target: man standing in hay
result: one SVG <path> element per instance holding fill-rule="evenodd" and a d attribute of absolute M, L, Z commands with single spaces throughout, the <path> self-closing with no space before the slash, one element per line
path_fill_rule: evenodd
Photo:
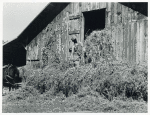
<path fill-rule="evenodd" d="M 71 39 L 73 43 L 74 41 L 74 45 L 72 47 L 72 53 L 74 62 L 76 67 L 79 67 L 80 63 L 84 60 L 82 59 L 83 51 L 84 51 L 83 44 L 81 42 L 77 42 L 77 40 L 72 38 L 73 39 Z M 76 42 L 75 43 L 75 41 L 76 41 Z"/>

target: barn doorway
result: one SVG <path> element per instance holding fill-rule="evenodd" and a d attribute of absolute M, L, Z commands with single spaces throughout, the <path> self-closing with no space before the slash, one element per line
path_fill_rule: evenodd
<path fill-rule="evenodd" d="M 84 40 L 86 39 L 86 35 L 87 37 L 92 31 L 97 30 L 101 30 L 105 28 L 105 14 L 106 8 L 103 9 L 95 10 L 84 12 L 83 11 L 84 21 Z"/>

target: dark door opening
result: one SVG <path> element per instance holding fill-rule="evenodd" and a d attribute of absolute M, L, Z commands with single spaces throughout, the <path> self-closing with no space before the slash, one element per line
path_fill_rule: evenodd
<path fill-rule="evenodd" d="M 97 30 L 101 30 L 105 28 L 105 10 L 107 9 L 103 8 L 105 9 L 95 10 L 91 11 L 83 12 L 84 20 L 85 21 L 84 24 L 84 38 L 85 40 L 87 35 L 88 36 L 92 31 Z"/>

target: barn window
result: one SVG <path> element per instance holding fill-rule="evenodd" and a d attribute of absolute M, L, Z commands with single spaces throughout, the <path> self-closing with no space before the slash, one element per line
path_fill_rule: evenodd
<path fill-rule="evenodd" d="M 88 36 L 92 31 L 97 30 L 101 30 L 105 28 L 105 10 L 107 9 L 103 8 L 105 9 L 95 10 L 91 11 L 83 12 L 84 20 L 84 38 L 85 40 L 87 35 Z"/>

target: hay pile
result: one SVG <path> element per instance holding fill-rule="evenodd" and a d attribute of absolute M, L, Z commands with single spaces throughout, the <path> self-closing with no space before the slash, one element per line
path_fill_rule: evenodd
<path fill-rule="evenodd" d="M 63 62 L 58 65 L 54 66 L 50 66 L 42 70 L 35 71 L 30 74 L 23 73 L 27 77 L 26 81 L 26 85 L 22 91 L 20 92 L 19 96 L 13 98 L 27 99 L 23 97 L 29 97 L 29 93 L 33 96 L 38 95 L 45 95 L 39 98 L 41 99 L 48 100 L 57 96 L 62 95 L 62 100 L 65 105 L 64 112 L 77 112 L 81 111 L 100 112 L 147 112 L 147 107 L 145 103 L 148 101 L 148 72 L 147 65 L 131 65 L 128 63 L 115 60 L 111 61 L 105 61 L 109 54 L 113 56 L 112 40 L 110 38 L 109 34 L 105 31 L 96 31 L 92 33 L 86 40 L 85 44 L 86 54 L 94 60 L 97 60 L 92 63 L 88 63 L 84 65 L 78 67 L 74 67 L 73 63 L 69 62 Z M 104 50 L 108 52 L 102 53 Z M 26 88 L 29 89 L 31 90 L 26 90 Z"/>

